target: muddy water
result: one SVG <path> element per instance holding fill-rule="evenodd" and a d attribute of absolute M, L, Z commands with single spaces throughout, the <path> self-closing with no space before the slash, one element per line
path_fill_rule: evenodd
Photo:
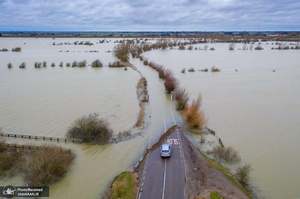
<path fill-rule="evenodd" d="M 135 89 L 139 76 L 135 71 L 131 70 L 126 71 L 119 69 L 108 69 L 106 65 L 114 59 L 111 53 L 104 52 L 112 49 L 112 44 L 107 44 L 95 45 L 90 47 L 84 46 L 51 46 L 52 41 L 59 42 L 58 40 L 44 39 L 0 39 L 0 46 L 9 48 L 17 46 L 22 46 L 22 52 L 18 53 L 8 52 L 0 52 L 0 91 L 1 95 L 0 102 L 0 126 L 5 130 L 9 132 L 38 135 L 64 136 L 71 123 L 80 116 L 95 112 L 108 121 L 115 132 L 128 129 L 135 123 L 139 108 Z M 106 67 L 100 69 L 84 68 L 69 68 L 65 67 L 61 68 L 57 66 L 61 61 L 68 62 L 85 60 L 89 63 L 96 59 L 100 59 L 103 63 Z M 34 62 L 44 60 L 48 62 L 47 68 L 35 69 L 33 67 Z M 26 62 L 28 68 L 21 70 L 18 67 L 21 62 Z M 99 50 L 99 53 L 85 53 L 87 49 Z M 13 68 L 9 70 L 6 65 L 10 62 L 13 64 Z M 65 53 L 61 53 L 59 49 L 70 50 L 71 52 Z M 57 65 L 55 68 L 49 67 L 53 61 Z M 124 96 L 120 90 L 129 94 Z"/>
<path fill-rule="evenodd" d="M 213 51 L 184 51 L 176 50 L 154 51 L 146 53 L 146 57 L 171 69 L 175 74 L 184 88 L 194 97 L 202 93 L 203 101 L 203 106 L 208 119 L 208 125 L 215 130 L 223 139 L 226 145 L 231 145 L 240 151 L 243 160 L 251 164 L 252 168 L 252 177 L 256 184 L 262 189 L 262 193 L 268 198 L 278 199 L 285 198 L 298 198 L 300 194 L 299 188 L 300 184 L 300 157 L 298 153 L 300 136 L 299 132 L 300 104 L 300 67 L 299 63 L 300 51 L 271 51 L 272 45 L 264 43 L 265 51 L 246 51 L 240 50 L 228 51 L 228 44 L 211 44 L 217 49 Z M 210 73 L 198 72 L 182 74 L 180 69 L 193 67 L 197 70 L 216 65 L 223 71 L 219 73 Z M 237 45 L 237 49 L 243 47 Z M 197 45 L 203 48 L 203 45 Z"/>
<path fill-rule="evenodd" d="M 136 120 L 138 109 L 135 86 L 139 77 L 137 73 L 131 70 L 125 71 L 118 69 L 112 69 L 104 68 L 96 70 L 89 68 L 82 69 L 49 67 L 50 62 L 58 60 L 57 65 L 61 61 L 69 61 L 86 59 L 88 62 L 98 58 L 105 64 L 113 60 L 113 56 L 105 51 L 112 48 L 113 44 L 108 44 L 93 46 L 91 48 L 99 49 L 99 53 L 92 54 L 86 53 L 81 49 L 89 47 L 74 47 L 79 49 L 70 53 L 60 54 L 60 48 L 73 49 L 73 47 L 57 47 L 50 46 L 53 40 L 45 39 L 26 39 L 26 47 L 22 46 L 24 39 L 13 39 L 9 41 L 0 39 L 0 47 L 10 47 L 21 46 L 24 50 L 18 54 L 9 52 L 5 54 L 1 52 L 0 83 L 0 125 L 7 131 L 40 135 L 64 136 L 67 128 L 74 119 L 85 114 L 96 112 L 111 123 L 111 127 L 116 130 L 125 129 L 132 126 Z M 50 198 L 99 198 L 113 178 L 121 171 L 131 168 L 141 156 L 147 146 L 157 140 L 164 129 L 172 125 L 177 117 L 173 110 L 173 105 L 164 94 L 164 89 L 155 72 L 142 65 L 139 61 L 132 60 L 145 75 L 148 81 L 148 87 L 150 98 L 150 102 L 146 109 L 146 127 L 141 136 L 129 141 L 111 145 L 101 146 L 77 145 L 68 144 L 62 146 L 72 149 L 76 155 L 75 161 L 67 175 L 59 182 L 50 187 Z M 0 184 L 5 184 L 23 185 L 22 179 L 19 175 L 13 178 L 1 178 Z M 36 59 L 49 61 L 47 69 L 36 70 L 29 63 L 33 63 Z M 27 63 L 27 69 L 23 70 L 18 69 L 16 65 L 24 61 Z M 7 140 L 11 142 L 24 143 L 28 144 L 29 140 Z M 12 62 L 15 67 L 9 71 L 6 66 L 8 62 Z"/>

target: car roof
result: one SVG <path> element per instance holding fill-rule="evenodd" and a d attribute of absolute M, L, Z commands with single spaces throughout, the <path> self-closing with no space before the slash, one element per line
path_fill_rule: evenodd
<path fill-rule="evenodd" d="M 170 144 L 162 144 L 161 148 L 163 149 L 161 150 L 169 150 L 170 146 Z"/>

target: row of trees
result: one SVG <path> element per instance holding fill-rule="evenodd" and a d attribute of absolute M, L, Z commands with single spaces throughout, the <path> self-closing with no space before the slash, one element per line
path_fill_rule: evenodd
<path fill-rule="evenodd" d="M 88 66 L 86 60 L 82 60 L 84 61 L 79 61 L 67 62 L 65 65 L 67 67 L 77 67 L 82 68 Z M 91 63 L 91 67 L 96 68 L 104 67 L 101 61 L 97 59 L 92 62 Z M 34 64 L 34 68 L 46 68 L 48 64 L 46 63 L 48 62 L 45 61 L 41 62 L 35 62 Z M 24 62 L 19 65 L 20 70 L 21 69 L 25 69 L 26 67 L 26 63 Z M 9 69 L 13 68 L 13 67 L 12 63 L 8 63 L 7 66 Z M 64 64 L 63 62 L 60 62 L 58 66 L 60 67 L 64 67 Z M 57 66 L 56 65 L 53 61 L 50 66 L 53 67 Z"/>

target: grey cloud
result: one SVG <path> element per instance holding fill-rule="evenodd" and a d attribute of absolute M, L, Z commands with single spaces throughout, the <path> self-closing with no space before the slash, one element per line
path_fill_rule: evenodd
<path fill-rule="evenodd" d="M 59 29 L 66 30 L 70 29 L 83 30 L 185 30 L 248 30 L 263 29 L 267 30 L 272 29 L 287 29 L 300 30 L 300 2 L 297 0 L 288 0 L 284 1 L 274 0 L 179 0 L 175 1 L 165 0 L 77 0 L 70 1 L 62 0 L 0 0 L 0 29 L 14 28 L 27 29 L 33 28 L 38 29 Z"/>

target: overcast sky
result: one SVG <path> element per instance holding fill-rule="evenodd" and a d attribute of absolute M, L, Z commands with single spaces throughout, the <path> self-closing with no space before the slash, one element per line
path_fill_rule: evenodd
<path fill-rule="evenodd" d="M 0 30 L 57 30 L 104 31 L 114 30 L 125 31 L 154 31 L 181 30 L 214 31 L 223 30 L 227 31 L 234 30 L 300 30 L 300 0 L 67 0 L 0 0 Z"/>

